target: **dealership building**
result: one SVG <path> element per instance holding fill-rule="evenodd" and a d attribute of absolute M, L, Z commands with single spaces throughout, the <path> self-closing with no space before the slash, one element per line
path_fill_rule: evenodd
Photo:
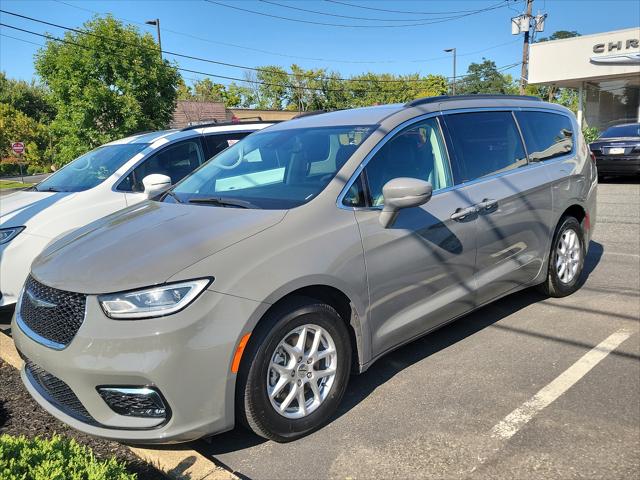
<path fill-rule="evenodd" d="M 530 84 L 573 88 L 579 92 L 578 120 L 583 127 L 596 127 L 601 130 L 615 124 L 629 122 L 640 122 L 640 27 L 551 41 L 531 44 L 528 79 Z"/>

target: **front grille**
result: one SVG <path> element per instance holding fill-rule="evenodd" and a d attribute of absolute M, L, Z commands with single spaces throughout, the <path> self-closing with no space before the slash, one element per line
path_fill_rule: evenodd
<path fill-rule="evenodd" d="M 25 366 L 27 374 L 32 383 L 42 396 L 55 406 L 67 414 L 85 423 L 96 425 L 97 423 L 82 404 L 78 398 L 67 384 L 52 374 L 46 371 L 28 359 L 25 359 Z"/>
<path fill-rule="evenodd" d="M 23 323 L 33 332 L 48 342 L 53 342 L 53 346 L 61 348 L 69 344 L 78 331 L 84 320 L 86 296 L 82 294 L 63 291 L 39 283 L 33 277 L 29 276 L 26 282 L 20 307 L 20 317 Z"/>

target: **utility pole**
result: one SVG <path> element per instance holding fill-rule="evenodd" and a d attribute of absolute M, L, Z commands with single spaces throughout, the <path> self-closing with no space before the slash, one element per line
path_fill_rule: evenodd
<path fill-rule="evenodd" d="M 145 22 L 146 24 L 151 25 L 155 25 L 157 28 L 157 39 L 159 50 L 160 55 L 162 59 L 162 55 L 161 39 L 160 28 L 160 21 L 157 17 L 155 20 L 150 20 Z"/>
<path fill-rule="evenodd" d="M 455 96 L 456 94 L 456 48 L 451 48 L 443 50 L 448 53 L 453 53 L 453 70 L 452 89 L 452 95 Z"/>
<path fill-rule="evenodd" d="M 522 58 L 521 72 L 520 87 L 520 93 L 522 96 L 525 92 L 525 88 L 527 84 L 528 74 L 529 50 L 531 23 L 532 14 L 533 0 L 527 0 L 527 12 L 525 16 L 528 28 L 524 33 L 524 38 Z"/>

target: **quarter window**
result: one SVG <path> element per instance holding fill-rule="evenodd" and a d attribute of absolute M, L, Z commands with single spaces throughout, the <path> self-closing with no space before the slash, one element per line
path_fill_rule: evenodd
<path fill-rule="evenodd" d="M 202 164 L 204 160 L 204 158 L 199 139 L 193 139 L 176 143 L 165 148 L 154 154 L 145 160 L 126 176 L 117 188 L 118 191 L 139 192 L 145 191 L 142 181 L 145 177 L 151 174 L 161 174 L 169 176 L 173 184 L 175 184 Z"/>
<path fill-rule="evenodd" d="M 516 116 L 524 137 L 528 152 L 530 161 L 542 161 L 569 154 L 573 151 L 573 128 L 571 120 L 566 116 L 554 113 L 527 111 L 518 111 Z"/>
<path fill-rule="evenodd" d="M 527 160 L 521 138 L 511 112 L 474 112 L 472 113 L 452 114 L 446 116 L 446 122 L 450 136 L 456 163 L 456 184 L 467 182 L 490 175 L 504 172 L 527 165 Z"/>
<path fill-rule="evenodd" d="M 344 204 L 348 206 L 359 207 L 371 206 L 375 207 L 383 205 L 382 187 L 390 180 L 401 177 L 416 178 L 431 182 L 434 191 L 451 186 L 452 180 L 448 158 L 437 120 L 431 118 L 413 125 L 402 131 L 386 143 L 370 160 L 363 172 L 345 196 Z"/>

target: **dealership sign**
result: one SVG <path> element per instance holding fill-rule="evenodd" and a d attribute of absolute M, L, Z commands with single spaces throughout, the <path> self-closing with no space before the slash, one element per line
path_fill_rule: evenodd
<path fill-rule="evenodd" d="M 638 49 L 640 43 L 637 38 L 629 38 L 625 40 L 610 41 L 605 43 L 598 43 L 592 46 L 593 53 L 600 54 L 606 53 L 609 55 L 598 55 L 590 57 L 590 62 L 596 64 L 634 65 L 640 64 L 640 52 L 634 51 L 628 51 Z"/>
<path fill-rule="evenodd" d="M 13 143 L 12 143 L 11 147 L 14 153 L 18 155 L 22 155 L 24 153 L 25 147 L 23 142 L 15 142 Z"/>

